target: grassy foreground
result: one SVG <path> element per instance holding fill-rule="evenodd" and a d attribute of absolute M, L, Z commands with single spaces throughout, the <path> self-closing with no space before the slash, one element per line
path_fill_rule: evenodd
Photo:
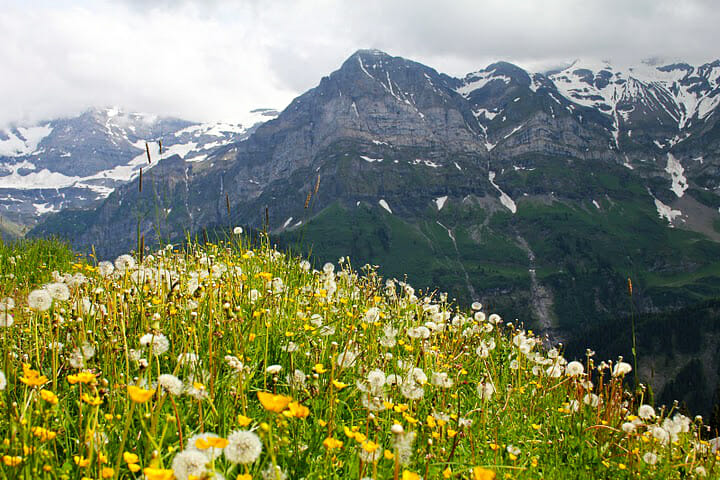
<path fill-rule="evenodd" d="M 654 408 L 624 391 L 623 378 L 634 374 L 624 361 L 594 363 L 591 351 L 583 362 L 567 362 L 556 349 L 546 350 L 537 337 L 475 305 L 469 313 L 458 310 L 440 295 L 421 294 L 402 282 L 381 279 L 369 268 L 357 273 L 346 259 L 314 271 L 308 262 L 279 253 L 266 242 L 248 249 L 240 236 L 225 244 L 190 247 L 180 252 L 170 246 L 142 259 L 122 255 L 113 263 L 76 262 L 68 249 L 50 241 L 0 248 L 0 329 L 3 355 L 0 361 L 0 478 L 136 479 L 381 479 L 458 478 L 471 479 L 658 478 L 717 478 L 719 460 L 701 436 L 703 420 L 687 418 L 672 408 Z"/>

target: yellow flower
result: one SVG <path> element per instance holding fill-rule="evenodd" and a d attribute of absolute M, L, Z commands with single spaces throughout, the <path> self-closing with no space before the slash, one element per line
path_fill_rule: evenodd
<path fill-rule="evenodd" d="M 236 480 L 252 480 L 252 476 L 249 474 L 239 474 L 236 478 Z"/>
<path fill-rule="evenodd" d="M 329 450 L 330 450 L 343 447 L 343 442 L 331 437 L 327 437 L 323 442 L 323 445 Z"/>
<path fill-rule="evenodd" d="M 308 408 L 302 405 L 298 402 L 290 402 L 288 405 L 288 410 L 284 411 L 283 414 L 288 417 L 304 418 L 308 416 L 310 412 Z"/>
<path fill-rule="evenodd" d="M 472 469 L 472 480 L 493 480 L 496 478 L 496 474 L 494 471 L 477 466 Z"/>
<path fill-rule="evenodd" d="M 339 390 L 341 390 L 347 387 L 348 385 L 348 384 L 335 380 L 332 381 L 333 386 Z"/>
<path fill-rule="evenodd" d="M 32 387 L 39 386 L 43 385 L 49 381 L 48 376 L 40 375 L 39 371 L 31 369 L 28 364 L 23 364 L 23 372 L 24 376 L 20 377 L 20 381 L 25 384 Z"/>
<path fill-rule="evenodd" d="M 3 463 L 7 466 L 11 466 L 13 467 L 18 465 L 23 461 L 22 457 L 18 456 L 13 456 L 5 455 L 2 457 Z"/>
<path fill-rule="evenodd" d="M 384 458 L 388 460 L 392 460 L 395 456 L 394 453 L 389 450 L 385 450 L 383 453 Z"/>
<path fill-rule="evenodd" d="M 101 476 L 103 479 L 112 478 L 114 475 L 114 469 L 109 467 L 103 467 L 101 471 Z"/>
<path fill-rule="evenodd" d="M 327 372 L 327 370 L 322 363 L 318 363 L 313 368 L 316 373 L 321 374 Z"/>
<path fill-rule="evenodd" d="M 237 418 L 237 423 L 238 421 L 239 426 L 243 427 L 248 426 L 251 422 L 252 424 L 252 419 L 249 417 L 240 414 Z"/>
<path fill-rule="evenodd" d="M 139 471 L 141 467 L 140 466 L 139 464 L 128 464 L 128 468 L 131 472 L 135 473 Z"/>
<path fill-rule="evenodd" d="M 73 456 L 74 463 L 79 466 L 78 467 L 82 468 L 87 467 L 90 463 L 90 459 L 87 459 L 83 456 L 74 455 L 76 456 Z"/>
<path fill-rule="evenodd" d="M 58 402 L 58 398 L 56 394 L 51 391 L 42 389 L 39 393 L 42 399 L 55 406 Z"/>
<path fill-rule="evenodd" d="M 227 439 L 219 437 L 200 437 L 195 442 L 195 447 L 201 450 L 205 450 L 209 448 L 216 448 L 221 449 L 226 447 L 229 443 Z"/>
<path fill-rule="evenodd" d="M 32 429 L 32 433 L 42 441 L 46 441 L 51 440 L 55 438 L 57 434 L 54 432 L 42 427 L 38 426 Z"/>
<path fill-rule="evenodd" d="M 83 393 L 82 398 L 81 396 L 82 401 L 89 404 L 89 405 L 96 406 L 101 405 L 103 402 L 102 398 L 98 396 L 91 397 L 88 393 Z"/>
<path fill-rule="evenodd" d="M 273 394 L 268 392 L 258 391 L 257 394 L 258 398 L 262 405 L 264 409 L 277 413 L 281 413 L 288 405 L 292 399 L 286 396 Z"/>
<path fill-rule="evenodd" d="M 148 480 L 172 480 L 173 476 L 173 469 L 164 469 L 158 468 L 148 467 L 143 470 L 143 472 Z"/>
<path fill-rule="evenodd" d="M 127 451 L 123 453 L 123 458 L 127 464 L 135 464 L 139 462 L 139 456 L 135 454 Z"/>
<path fill-rule="evenodd" d="M 147 390 L 136 386 L 129 385 L 127 388 L 128 394 L 131 400 L 136 403 L 144 403 L 151 399 L 155 392 L 155 390 Z"/>
<path fill-rule="evenodd" d="M 402 474 L 402 480 L 419 480 L 421 479 L 420 475 L 414 472 L 412 472 L 408 470 L 404 470 Z"/>
<path fill-rule="evenodd" d="M 369 453 L 372 453 L 376 451 L 380 446 L 380 445 L 372 441 L 363 441 L 362 446 L 363 450 Z"/>
<path fill-rule="evenodd" d="M 67 379 L 70 384 L 75 384 L 79 383 L 88 384 L 94 384 L 96 380 L 96 376 L 92 373 L 87 371 L 83 371 L 76 374 L 71 374 L 67 376 Z"/>
<path fill-rule="evenodd" d="M 443 478 L 448 479 L 452 476 L 452 469 L 449 467 L 448 467 L 442 471 Z"/>

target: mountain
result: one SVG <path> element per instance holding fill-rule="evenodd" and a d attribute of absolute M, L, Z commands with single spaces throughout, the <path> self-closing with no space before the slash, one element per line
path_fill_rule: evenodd
<path fill-rule="evenodd" d="M 384 276 L 407 276 L 413 285 L 441 289 L 460 299 L 480 301 L 559 340 L 571 341 L 574 336 L 631 313 L 626 284 L 632 278 L 635 310 L 650 315 L 686 308 L 720 297 L 720 133 L 717 122 L 719 64 L 616 67 L 608 63 L 580 61 L 558 72 L 534 73 L 503 61 L 456 79 L 427 66 L 375 50 L 359 50 L 312 89 L 298 97 L 274 119 L 205 153 L 201 162 L 168 153 L 144 174 L 142 191 L 137 180 L 119 185 L 93 209 L 68 208 L 43 218 L 30 234 L 63 234 L 82 250 L 94 245 L 99 256 L 110 257 L 137 245 L 139 234 L 148 246 L 158 239 L 177 241 L 203 231 L 228 230 L 237 225 L 270 229 L 272 241 L 311 252 L 318 262 L 349 256 L 355 265 L 380 264 Z"/>
<path fill-rule="evenodd" d="M 0 131 L 0 215 L 5 225 L 31 227 L 46 214 L 66 209 L 80 209 L 93 207 L 106 198 L 119 186 L 138 176 L 140 168 L 152 168 L 153 162 L 176 154 L 190 162 L 201 161 L 217 148 L 246 138 L 254 125 L 275 117 L 277 112 L 270 110 L 259 110 L 249 113 L 246 124 L 200 123 L 146 114 L 124 112 L 117 108 L 90 109 L 76 117 L 56 119 L 30 126 L 17 126 Z"/>

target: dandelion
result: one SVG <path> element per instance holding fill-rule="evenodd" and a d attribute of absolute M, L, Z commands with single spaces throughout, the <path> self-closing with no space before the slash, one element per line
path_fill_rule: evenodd
<path fill-rule="evenodd" d="M 237 236 L 238 236 L 242 235 L 243 231 L 242 227 L 238 226 L 237 226 L 233 228 L 233 234 Z"/>
<path fill-rule="evenodd" d="M 263 445 L 258 436 L 253 432 L 245 430 L 237 430 L 228 435 L 228 444 L 224 450 L 224 455 L 229 462 L 237 464 L 250 464 L 256 462 L 261 453 Z"/>
<path fill-rule="evenodd" d="M 70 297 L 70 292 L 68 287 L 65 283 L 59 282 L 47 284 L 44 288 L 53 299 L 61 301 L 67 301 Z"/>
<path fill-rule="evenodd" d="M 649 465 L 654 465 L 658 462 L 658 457 L 655 453 L 651 452 L 646 452 L 642 457 L 644 462 Z"/>
<path fill-rule="evenodd" d="M 115 261 L 114 265 L 120 274 L 133 269 L 134 269 L 136 265 L 134 258 L 129 255 L 125 254 L 119 256 Z"/>
<path fill-rule="evenodd" d="M 277 364 L 273 364 L 275 365 L 271 365 L 266 368 L 266 373 L 273 375 L 277 374 L 282 370 L 282 366 Z"/>
<path fill-rule="evenodd" d="M 352 350 L 346 350 L 337 355 L 337 365 L 341 368 L 346 368 L 350 367 L 354 365 L 356 360 L 359 355 L 359 352 Z"/>
<path fill-rule="evenodd" d="M 6 297 L 1 300 L 0 301 L 0 312 L 7 311 L 14 309 L 15 305 L 15 302 L 13 298 L 9 297 Z"/>
<path fill-rule="evenodd" d="M 139 342 L 141 346 L 146 347 L 151 346 L 153 354 L 159 356 L 167 352 L 169 348 L 169 340 L 164 334 L 160 333 L 147 333 L 140 338 Z"/>
<path fill-rule="evenodd" d="M 613 377 L 624 376 L 632 371 L 632 366 L 625 362 L 619 361 L 614 367 L 612 373 Z"/>
<path fill-rule="evenodd" d="M 412 458 L 413 443 L 414 443 L 416 436 L 416 432 L 413 431 L 409 432 L 404 432 L 394 435 L 393 441 L 393 445 L 397 452 L 399 462 L 404 465 L 408 464 Z"/>
<path fill-rule="evenodd" d="M 7 311 L 0 311 L 0 327 L 11 327 L 14 323 L 14 318 L 12 314 Z"/>
<path fill-rule="evenodd" d="M 107 261 L 101 261 L 98 265 L 98 272 L 100 276 L 104 277 L 108 277 L 114 273 L 115 269 L 115 268 L 111 262 Z"/>
<path fill-rule="evenodd" d="M 472 469 L 472 480 L 495 480 L 496 474 L 494 471 L 477 466 Z"/>
<path fill-rule="evenodd" d="M 584 368 L 583 364 L 577 361 L 572 361 L 568 363 L 565 369 L 566 376 L 576 377 L 582 375 L 584 372 Z"/>
<path fill-rule="evenodd" d="M 433 372 L 431 379 L 432 384 L 441 388 L 451 388 L 454 384 L 453 380 L 450 378 L 446 372 Z"/>
<path fill-rule="evenodd" d="M 182 381 L 177 377 L 171 374 L 161 374 L 158 378 L 157 382 L 159 387 L 171 395 L 178 396 L 182 394 L 184 390 L 184 386 Z"/>
<path fill-rule="evenodd" d="M 651 406 L 646 404 L 642 404 L 638 409 L 638 415 L 641 419 L 646 420 L 650 420 L 656 416 L 655 409 Z"/>
<path fill-rule="evenodd" d="M 34 290 L 28 295 L 28 306 L 32 309 L 38 311 L 47 311 L 51 307 L 52 303 L 52 298 L 50 294 L 44 289 L 40 289 Z"/>
<path fill-rule="evenodd" d="M 57 405 L 59 401 L 58 397 L 54 392 L 44 389 L 39 392 L 42 399 L 52 405 Z M 2 387 L 2 380 L 5 378 L 3 374 L 0 378 L 0 387 Z M 1 391 L 4 388 L 0 388 Z M 2 373 L 0 371 L 0 376 Z"/>
<path fill-rule="evenodd" d="M 290 374 L 286 375 L 286 380 L 290 387 L 294 390 L 301 390 L 305 388 L 307 376 L 302 370 L 295 369 L 292 375 Z"/>
<path fill-rule="evenodd" d="M 490 400 L 495 392 L 495 388 L 492 382 L 480 382 L 477 386 L 477 391 L 479 396 L 481 400 L 486 401 Z"/>

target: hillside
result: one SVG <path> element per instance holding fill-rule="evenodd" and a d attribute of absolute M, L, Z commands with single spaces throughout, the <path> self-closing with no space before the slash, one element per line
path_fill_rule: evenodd
<path fill-rule="evenodd" d="M 590 356 L 582 362 L 566 360 L 558 350 L 544 348 L 540 338 L 474 303 L 471 311 L 400 282 L 380 278 L 372 267 L 357 271 L 346 259 L 314 271 L 307 261 L 278 252 L 265 241 L 255 246 L 239 235 L 220 244 L 190 245 L 179 251 L 169 245 L 140 258 L 122 255 L 112 263 L 75 261 L 70 251 L 58 244 L 38 242 L 0 249 L 4 280 L 0 290 L 5 339 L 10 341 L 0 372 L 0 389 L 9 414 L 0 418 L 0 434 L 11 440 L 0 446 L 4 473 L 9 476 L 135 478 L 141 470 L 148 479 L 233 478 L 472 478 L 646 478 L 669 479 L 714 477 L 718 465 L 701 420 L 649 402 L 645 394 L 633 395 L 623 389 L 623 380 L 634 373 L 626 361 L 603 362 Z"/>

